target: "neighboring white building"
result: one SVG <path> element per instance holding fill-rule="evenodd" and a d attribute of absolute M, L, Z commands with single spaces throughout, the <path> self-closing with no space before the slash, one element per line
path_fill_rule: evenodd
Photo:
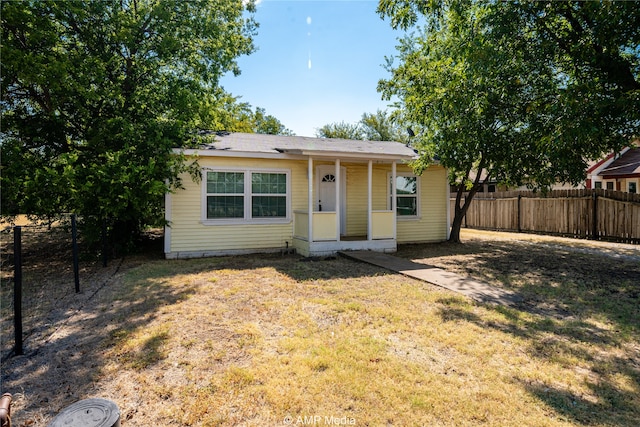
<path fill-rule="evenodd" d="M 634 193 L 640 192 L 640 141 L 636 141 L 637 145 L 633 145 L 622 150 L 619 153 L 611 154 L 590 168 L 587 172 L 587 188 L 599 189 L 600 188 L 604 189 Z"/>

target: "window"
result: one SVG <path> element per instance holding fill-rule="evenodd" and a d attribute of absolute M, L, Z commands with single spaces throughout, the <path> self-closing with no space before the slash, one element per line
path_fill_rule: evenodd
<path fill-rule="evenodd" d="M 606 182 L 606 189 L 609 190 L 613 190 L 614 188 L 614 182 L 610 181 L 608 182 Z"/>
<path fill-rule="evenodd" d="M 252 187 L 252 218 L 287 218 L 287 195 L 286 174 L 280 173 L 251 173 Z"/>
<path fill-rule="evenodd" d="M 419 205 L 418 198 L 419 193 L 418 188 L 418 180 L 416 176 L 410 175 L 396 175 L 396 182 L 397 215 L 400 217 L 416 217 L 419 215 L 418 208 Z M 391 205 L 391 198 L 392 190 L 390 177 L 389 182 L 390 182 L 389 193 L 390 195 L 389 200 Z"/>
<path fill-rule="evenodd" d="M 628 187 L 628 192 L 631 193 L 637 193 L 637 183 L 635 182 L 629 182 Z"/>
<path fill-rule="evenodd" d="M 206 171 L 205 205 L 204 220 L 223 220 L 227 222 L 252 222 L 285 220 L 289 219 L 289 171 L 247 171 Z"/>
<path fill-rule="evenodd" d="M 595 187 L 593 188 L 598 189 L 602 189 L 602 181 L 595 181 L 594 183 Z"/>
<path fill-rule="evenodd" d="M 244 218 L 244 173 L 240 172 L 207 172 L 207 180 L 206 184 L 207 188 L 207 219 L 234 218 Z"/>

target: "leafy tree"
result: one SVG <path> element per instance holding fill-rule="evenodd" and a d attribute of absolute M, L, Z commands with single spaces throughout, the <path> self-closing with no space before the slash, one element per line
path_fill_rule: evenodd
<path fill-rule="evenodd" d="M 377 110 L 376 113 L 364 113 L 360 121 L 354 124 L 342 122 L 338 123 L 333 123 L 325 125 L 317 131 L 316 136 L 323 138 L 337 138 L 359 140 L 366 140 L 389 141 L 406 142 L 408 137 L 407 133 L 401 129 L 394 118 L 390 114 L 385 111 Z"/>
<path fill-rule="evenodd" d="M 259 107 L 253 108 L 249 103 L 243 102 L 238 102 L 238 97 L 223 92 L 223 96 L 218 99 L 218 104 L 210 106 L 209 117 L 209 130 L 220 131 L 270 134 L 283 135 L 295 135 L 292 131 L 284 126 L 275 116 L 266 114 L 266 109 Z"/>
<path fill-rule="evenodd" d="M 396 119 L 390 114 L 385 111 L 377 110 L 376 113 L 364 113 L 360 121 L 361 127 L 363 131 L 363 139 L 374 141 L 388 141 L 407 142 L 409 136 L 406 130 L 399 126 Z"/>
<path fill-rule="evenodd" d="M 230 110 L 232 118 L 231 122 L 228 126 L 220 130 L 225 130 L 237 132 L 258 133 L 262 134 L 283 135 L 295 135 L 292 131 L 284 126 L 275 116 L 266 114 L 266 109 L 257 106 L 254 111 L 249 103 L 242 103 L 237 105 L 235 109 Z"/>
<path fill-rule="evenodd" d="M 271 115 L 267 115 L 264 108 L 256 107 L 255 111 L 254 111 L 252 120 L 255 133 L 278 135 L 287 135 L 291 136 L 295 133 L 288 129 L 275 117 Z"/>
<path fill-rule="evenodd" d="M 359 123 L 353 124 L 342 121 L 343 122 L 327 124 L 316 130 L 316 136 L 320 138 L 332 138 L 347 139 L 358 140 L 362 139 L 362 130 Z"/>
<path fill-rule="evenodd" d="M 387 63 L 393 77 L 378 84 L 384 98 L 399 96 L 402 116 L 418 131 L 413 141 L 421 156 L 413 166 L 419 174 L 437 153 L 441 163 L 450 170 L 452 182 L 461 184 L 456 195 L 455 213 L 450 240 L 458 242 L 461 223 L 475 193 L 481 169 L 506 184 L 524 184 L 544 188 L 557 180 L 575 183 L 583 180 L 587 161 L 626 144 L 640 128 L 640 93 L 638 86 L 640 63 L 640 10 L 631 3 L 617 2 L 485 2 L 466 0 L 444 0 L 429 2 L 402 0 L 381 0 L 377 11 L 390 18 L 392 26 L 407 29 L 420 23 L 417 35 L 405 37 L 398 48 L 399 65 Z M 465 201 L 461 198 L 465 190 L 469 190 Z"/>
<path fill-rule="evenodd" d="M 235 58 L 253 51 L 252 37 L 257 27 L 251 16 L 242 14 L 246 9 L 253 11 L 253 3 L 224 0 L 106 0 L 83 2 L 34 1 L 2 2 L 2 152 L 2 215 L 21 213 L 52 217 L 62 212 L 75 212 L 81 215 L 89 230 L 103 218 L 114 218 L 113 237 L 120 242 L 128 242 L 146 225 L 162 222 L 162 200 L 165 192 L 179 186 L 178 174 L 188 168 L 182 157 L 172 154 L 172 148 L 186 146 L 195 142 L 197 128 L 212 128 L 229 97 L 218 86 L 219 78 L 226 72 L 240 73 Z"/>

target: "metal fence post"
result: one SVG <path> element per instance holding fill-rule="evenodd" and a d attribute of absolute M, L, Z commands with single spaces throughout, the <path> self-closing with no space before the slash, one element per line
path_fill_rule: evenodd
<path fill-rule="evenodd" d="M 77 232 L 77 221 L 76 214 L 73 214 L 71 218 L 72 226 L 72 242 L 73 260 L 73 264 L 75 287 L 75 292 L 78 293 L 80 292 L 79 271 L 79 259 L 78 255 Z"/>
<path fill-rule="evenodd" d="M 108 259 L 108 239 L 107 220 L 105 217 L 102 221 L 101 237 L 102 243 L 102 259 L 103 267 L 107 267 Z"/>
<path fill-rule="evenodd" d="M 22 310 L 22 264 L 21 241 L 21 227 L 17 225 L 14 229 L 14 324 L 15 346 L 14 350 L 16 355 L 23 355 L 23 345 Z"/>

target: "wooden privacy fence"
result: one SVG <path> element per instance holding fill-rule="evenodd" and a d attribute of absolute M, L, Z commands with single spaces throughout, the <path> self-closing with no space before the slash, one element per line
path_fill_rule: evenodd
<path fill-rule="evenodd" d="M 552 234 L 584 238 L 610 240 L 633 243 L 640 243 L 640 195 L 600 189 L 592 190 L 556 190 L 544 194 L 527 191 L 520 191 L 485 193 L 476 194 L 472 201 L 463 223 L 465 227 L 472 228 Z M 451 199 L 451 214 L 453 220 L 455 199 Z"/>

